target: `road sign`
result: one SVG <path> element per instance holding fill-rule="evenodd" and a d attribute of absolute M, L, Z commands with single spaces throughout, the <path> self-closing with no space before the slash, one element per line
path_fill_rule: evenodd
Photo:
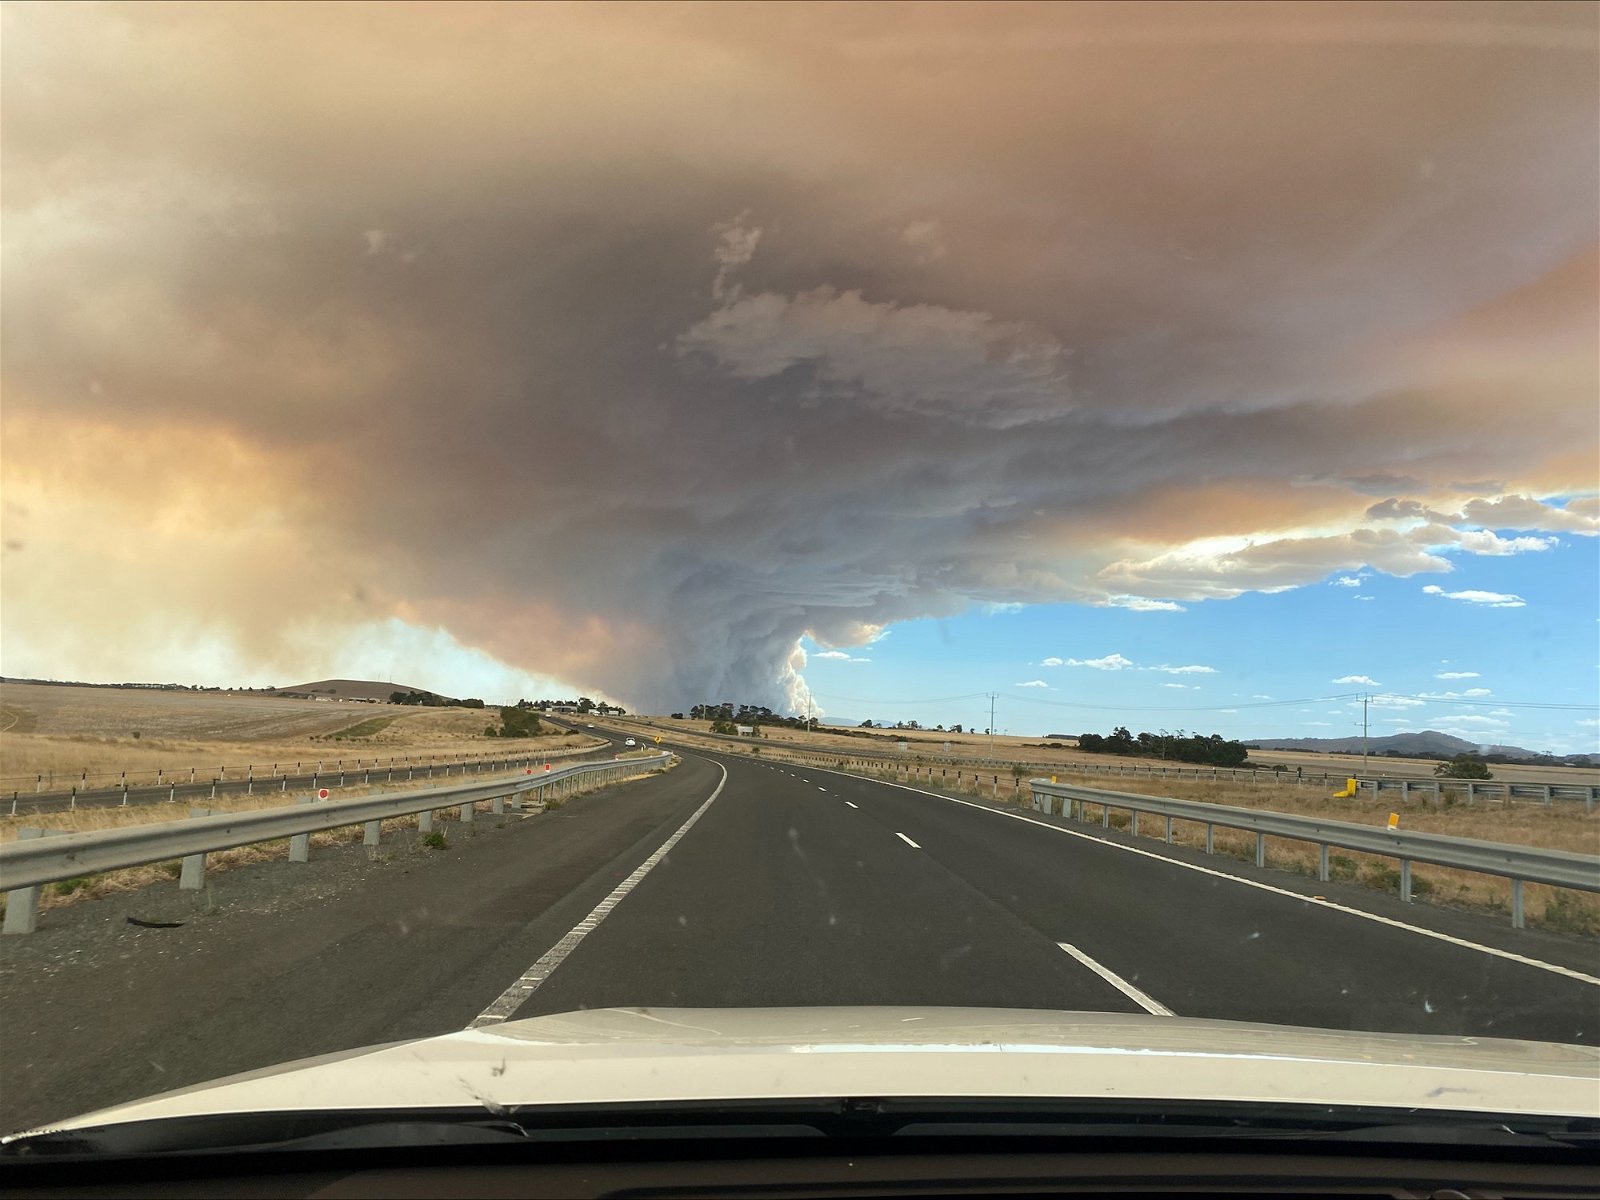
<path fill-rule="evenodd" d="M 322 800 L 328 799 L 330 794 L 329 790 L 326 787 L 318 790 L 318 798 Z"/>

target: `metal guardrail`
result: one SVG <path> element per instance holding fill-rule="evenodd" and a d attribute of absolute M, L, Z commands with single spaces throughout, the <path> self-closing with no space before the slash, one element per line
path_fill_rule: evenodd
<path fill-rule="evenodd" d="M 1096 774 L 1183 779 L 1208 782 L 1228 781 L 1289 787 L 1344 785 L 1349 778 L 1357 778 L 1361 788 L 1380 792 L 1399 789 L 1405 799 L 1416 793 L 1442 800 L 1445 795 L 1464 796 L 1469 804 L 1481 798 L 1502 800 L 1531 799 L 1548 805 L 1557 800 L 1582 800 L 1590 812 L 1600 805 L 1600 785 L 1579 782 L 1550 784 L 1452 779 L 1429 776 L 1372 776 L 1355 768 L 1340 772 L 1299 772 L 1263 764 L 1240 768 L 1163 764 L 1100 763 L 1077 760 L 1063 762 L 950 755 L 923 750 L 891 751 L 870 748 L 836 747 L 824 750 L 783 739 L 775 744 L 764 739 L 658 726 L 642 718 L 620 718 L 635 727 L 749 747 L 758 746 L 828 761 L 937 764 L 959 767 L 1008 770 L 1016 766 L 1041 772 Z"/>
<path fill-rule="evenodd" d="M 0 845 L 0 892 L 6 893 L 5 933 L 31 933 L 37 924 L 38 887 L 54 881 L 182 858 L 181 888 L 196 889 L 202 886 L 206 853 L 286 838 L 290 839 L 289 861 L 308 861 L 310 834 L 362 824 L 367 845 L 378 845 L 383 819 L 418 814 L 420 831 L 430 832 L 434 812 L 459 807 L 462 824 L 471 824 L 476 804 L 487 801 L 501 814 L 505 799 L 567 785 L 585 777 L 614 778 L 665 765 L 673 755 L 663 753 L 572 766 L 494 781 L 334 801 L 303 797 L 293 806 L 213 815 L 198 815 L 186 820 L 49 836 L 39 829 L 19 830 L 19 840 Z"/>
<path fill-rule="evenodd" d="M 1265 866 L 1265 837 L 1272 836 L 1314 843 L 1320 847 L 1318 879 L 1325 882 L 1330 878 L 1329 847 L 1398 859 L 1400 866 L 1400 890 L 1403 901 L 1412 900 L 1411 864 L 1419 862 L 1508 878 L 1512 885 L 1512 924 L 1524 928 L 1523 882 L 1532 882 L 1590 892 L 1600 892 L 1600 857 L 1244 808 L 1096 789 L 1038 779 L 1029 782 L 1036 811 L 1087 821 L 1087 806 L 1099 807 L 1102 825 L 1109 826 L 1112 809 L 1130 811 L 1132 830 L 1137 835 L 1139 814 L 1147 813 L 1166 819 L 1165 841 L 1172 842 L 1172 822 L 1176 819 L 1205 825 L 1207 853 L 1213 853 L 1213 831 L 1216 826 L 1253 832 L 1256 836 L 1256 865 Z"/>

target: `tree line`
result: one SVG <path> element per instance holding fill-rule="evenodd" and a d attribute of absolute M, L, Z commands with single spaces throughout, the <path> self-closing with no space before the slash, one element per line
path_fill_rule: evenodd
<path fill-rule="evenodd" d="M 1117 726 L 1110 735 L 1087 733 L 1078 735 L 1078 748 L 1086 752 L 1161 759 L 1224 767 L 1242 766 L 1248 758 L 1248 748 L 1240 741 L 1223 739 L 1220 734 L 1206 735 L 1162 732 L 1133 734 L 1125 727 Z"/>
<path fill-rule="evenodd" d="M 389 704 L 434 707 L 461 707 L 479 709 L 485 708 L 485 702 L 480 698 L 467 698 L 463 699 L 451 698 L 424 691 L 404 691 L 396 690 L 390 694 Z"/>

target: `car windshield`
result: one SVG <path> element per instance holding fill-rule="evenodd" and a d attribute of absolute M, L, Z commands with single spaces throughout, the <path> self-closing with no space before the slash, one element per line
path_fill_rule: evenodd
<path fill-rule="evenodd" d="M 1600 379 L 1595 286 L 1600 259 L 1600 5 L 1403 3 L 2 5 L 4 401 L 0 685 L 0 1135 L 315 1056 L 326 1105 L 510 1106 L 733 1094 L 1178 1098 L 1600 1115 Z M 308 1103 L 258 1080 L 162 1112 Z M 1391 1066 L 1399 1075 L 1318 1073 L 1337 1060 Z M 660 1060 L 608 1071 L 602 1045 Z M 443 1037 L 389 1059 L 349 1051 Z"/>

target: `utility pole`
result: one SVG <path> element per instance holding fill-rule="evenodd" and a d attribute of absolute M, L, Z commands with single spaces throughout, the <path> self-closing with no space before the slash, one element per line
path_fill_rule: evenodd
<path fill-rule="evenodd" d="M 991 701 L 991 711 L 989 727 L 989 759 L 994 759 L 994 734 L 996 693 L 990 693 L 989 697 Z"/>
<path fill-rule="evenodd" d="M 1363 718 L 1362 727 L 1363 749 L 1363 774 L 1368 773 L 1368 735 L 1369 731 L 1368 722 L 1368 705 L 1371 695 L 1363 693 Z"/>

